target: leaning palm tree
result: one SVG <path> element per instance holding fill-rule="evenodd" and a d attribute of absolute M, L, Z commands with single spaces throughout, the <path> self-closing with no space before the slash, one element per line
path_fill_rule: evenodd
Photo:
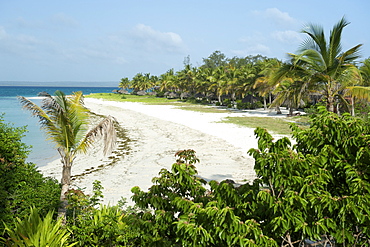
<path fill-rule="evenodd" d="M 46 132 L 48 139 L 54 143 L 61 157 L 61 162 L 63 167 L 62 172 L 62 177 L 61 182 L 62 186 L 60 200 L 61 202 L 58 211 L 58 217 L 63 219 L 64 223 L 66 218 L 66 207 L 68 203 L 66 197 L 66 193 L 69 189 L 71 181 L 71 171 L 72 165 L 77 154 L 82 153 L 86 153 L 88 148 L 99 138 L 103 136 L 104 146 L 104 154 L 110 153 L 114 147 L 116 142 L 116 131 L 114 125 L 115 119 L 112 117 L 107 117 L 101 121 L 98 125 L 89 130 L 87 129 L 88 125 L 88 111 L 83 104 L 83 97 L 82 92 L 74 92 L 71 96 L 67 96 L 59 90 L 55 92 L 55 96 L 48 95 L 43 99 L 41 107 L 22 96 L 18 97 L 24 109 L 31 111 L 32 115 L 38 118 L 42 129 Z"/>

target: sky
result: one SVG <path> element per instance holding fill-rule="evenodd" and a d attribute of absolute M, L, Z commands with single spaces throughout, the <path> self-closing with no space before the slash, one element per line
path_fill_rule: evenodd
<path fill-rule="evenodd" d="M 189 56 L 192 66 L 202 66 L 203 59 L 209 57 L 214 51 L 220 51 L 229 58 L 260 54 L 264 56 L 284 60 L 288 59 L 286 53 L 295 53 L 306 36 L 300 32 L 305 25 L 311 23 L 323 26 L 327 36 L 334 25 L 344 16 L 350 23 L 344 30 L 342 36 L 342 47 L 344 51 L 358 44 L 362 44 L 362 59 L 370 58 L 370 33 L 368 27 L 370 20 L 369 10 L 370 1 L 366 0 L 331 0 L 291 1 L 279 0 L 125 0 L 67 0 L 61 1 L 39 0 L 0 0 L 0 80 L 15 83 L 24 82 L 28 83 L 41 82 L 97 82 L 109 86 L 116 86 L 123 77 L 131 78 L 138 73 L 148 73 L 159 76 L 172 68 L 176 71 L 183 69 L 185 58 Z"/>

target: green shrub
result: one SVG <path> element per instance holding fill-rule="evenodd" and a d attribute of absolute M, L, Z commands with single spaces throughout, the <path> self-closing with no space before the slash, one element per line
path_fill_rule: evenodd
<path fill-rule="evenodd" d="M 30 214 L 22 220 L 17 217 L 14 227 L 9 226 L 5 225 L 5 231 L 8 238 L 2 238 L 1 241 L 8 246 L 33 247 L 43 247 L 48 246 L 52 247 L 69 246 L 73 246 L 77 243 L 68 244 L 67 241 L 70 234 L 67 229 L 63 228 L 61 223 L 61 219 L 57 221 L 53 221 L 53 211 L 48 212 L 44 218 L 41 217 L 38 210 L 35 208 L 30 208 Z"/>
<path fill-rule="evenodd" d="M 224 99 L 222 103 L 223 106 L 229 106 L 227 105 L 231 104 L 231 100 L 229 99 Z"/>
<path fill-rule="evenodd" d="M 101 185 L 100 181 L 94 181 L 93 186 L 93 195 L 90 196 L 85 194 L 81 189 L 71 189 L 68 193 L 67 197 L 69 202 L 67 214 L 67 225 L 72 233 L 71 238 L 73 242 L 77 242 L 77 246 L 119 246 L 124 240 L 127 235 L 126 230 L 127 226 L 123 221 L 124 214 L 122 209 L 117 206 L 98 205 L 103 196 L 101 191 L 103 188 Z"/>
<path fill-rule="evenodd" d="M 157 92 L 156 97 L 164 98 L 162 97 L 164 97 L 164 93 L 166 92 L 161 91 L 159 92 Z"/>
<path fill-rule="evenodd" d="M 159 173 L 160 177 L 153 178 L 154 185 L 146 193 L 136 186 L 131 191 L 135 194 L 132 198 L 140 208 L 147 209 L 152 208 L 152 212 L 137 214 L 136 225 L 136 232 L 140 232 L 140 236 L 136 240 L 137 246 L 276 246 L 275 241 L 264 236 L 258 222 L 250 219 L 239 217 L 236 213 L 249 211 L 251 207 L 247 204 L 240 203 L 243 198 L 249 198 L 242 193 L 251 189 L 249 185 L 241 189 L 237 189 L 227 181 L 219 184 L 215 182 L 210 183 L 212 189 L 208 192 L 205 187 L 206 181 L 198 177 L 194 164 L 198 161 L 193 150 L 184 150 L 175 154 L 178 158 L 171 171 L 163 169 Z M 236 205 L 239 210 L 234 210 Z"/>
<path fill-rule="evenodd" d="M 60 190 L 60 184 L 54 179 L 46 178 L 39 172 L 34 164 L 26 163 L 25 160 L 29 152 L 29 148 L 21 140 L 26 129 L 24 128 L 16 128 L 4 122 L 3 117 L 0 115 L 0 219 L 5 222 L 8 226 L 11 226 L 15 217 L 22 218 L 30 213 L 30 207 L 35 206 L 43 217 L 50 211 L 56 210 L 59 204 Z M 0 232 L 2 234 L 3 224 L 0 224 Z"/>
<path fill-rule="evenodd" d="M 193 150 L 185 150 L 176 154 L 179 158 L 170 171 L 162 169 L 158 177 L 153 179 L 153 185 L 146 193 L 137 187 L 132 188 L 133 199 L 140 208 L 153 210 L 132 215 L 129 233 L 140 233 L 130 240 L 135 240 L 135 246 L 288 246 L 301 246 L 305 243 L 313 243 L 324 246 L 335 243 L 335 246 L 367 246 L 370 242 L 370 184 L 368 164 L 370 157 L 370 129 L 361 119 L 357 119 L 346 114 L 340 117 L 321 108 L 319 114 L 312 118 L 310 129 L 301 129 L 294 125 L 292 127 L 296 145 L 292 146 L 290 140 L 286 137 L 275 141 L 265 129 L 257 128 L 255 132 L 258 138 L 258 149 L 251 149 L 248 153 L 255 158 L 255 170 L 258 178 L 251 184 L 236 185 L 230 180 L 220 182 L 212 181 L 208 183 L 209 191 L 205 190 L 207 183 L 198 176 L 194 164 L 198 161 Z"/>
<path fill-rule="evenodd" d="M 293 124 L 293 134 L 296 144 L 292 147 L 288 138 L 284 138 L 275 142 L 270 134 L 262 129 L 257 129 L 256 134 L 258 138 L 258 149 L 252 149 L 248 152 L 255 158 L 255 169 L 261 185 L 266 188 L 259 192 L 257 199 L 264 211 L 254 216 L 260 218 L 263 222 L 264 232 L 274 239 L 283 239 L 282 244 L 290 244 L 295 241 L 303 242 L 304 239 L 319 240 L 324 247 L 332 239 L 339 246 L 364 246 L 370 243 L 370 220 L 368 216 L 370 211 L 370 172 L 368 164 L 370 157 L 370 129 L 361 119 L 357 119 L 345 114 L 341 117 L 335 114 L 326 111 L 325 107 L 321 107 L 318 114 L 311 119 L 311 125 L 309 129 L 301 129 Z"/>

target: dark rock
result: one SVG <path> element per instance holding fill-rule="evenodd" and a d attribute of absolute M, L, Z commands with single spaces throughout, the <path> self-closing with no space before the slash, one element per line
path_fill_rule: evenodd
<path fill-rule="evenodd" d="M 50 94 L 44 91 L 40 92 L 36 95 L 42 97 L 50 96 Z"/>

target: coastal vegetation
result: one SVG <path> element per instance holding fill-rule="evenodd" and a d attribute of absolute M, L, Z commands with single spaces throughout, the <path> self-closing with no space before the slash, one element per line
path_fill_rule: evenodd
<path fill-rule="evenodd" d="M 257 128 L 254 132 L 258 139 L 258 147 L 248 151 L 255 159 L 255 171 L 258 177 L 253 182 L 238 184 L 231 180 L 220 181 L 206 181 L 198 176 L 196 166 L 199 161 L 194 150 L 183 150 L 176 153 L 176 161 L 170 170 L 161 169 L 158 176 L 152 179 L 153 184 L 147 192 L 138 187 L 132 188 L 132 199 L 136 204 L 132 207 L 125 207 L 125 200 L 121 200 L 117 205 L 100 205 L 100 200 L 103 196 L 101 183 L 95 181 L 93 194 L 87 196 L 82 189 L 72 189 L 68 191 L 67 224 L 60 229 L 60 221 L 51 221 L 45 213 L 41 219 L 31 210 L 29 215 L 21 216 L 13 227 L 7 225 L 3 241 L 10 246 L 38 246 L 30 244 L 18 233 L 24 227 L 45 224 L 55 226 L 59 233 L 66 234 L 65 229 L 71 234 L 64 246 L 72 245 L 79 246 L 312 246 L 366 246 L 370 244 L 369 212 L 370 192 L 368 161 L 370 157 L 369 139 L 370 133 L 370 124 L 363 119 L 352 117 L 347 113 L 340 116 L 321 107 L 318 114 L 311 116 L 309 128 L 303 129 L 292 123 L 294 146 L 287 136 L 275 141 L 265 129 Z M 41 235 L 45 239 L 55 239 L 55 231 L 45 232 L 41 226 L 28 234 L 27 240 Z M 12 245 L 19 242 L 25 245 Z"/>
<path fill-rule="evenodd" d="M 132 188 L 134 207 L 126 207 L 124 198 L 116 205 L 101 205 L 102 187 L 99 181 L 93 182 L 93 195 L 86 195 L 81 188 L 69 188 L 70 171 L 63 172 L 62 190 L 54 180 L 45 178 L 35 170 L 34 165 L 26 164 L 27 147 L 19 140 L 25 129 L 12 127 L 0 121 L 0 169 L 3 189 L 1 193 L 1 216 L 5 223 L 1 241 L 8 246 L 252 246 L 370 246 L 370 172 L 369 168 L 370 150 L 370 125 L 367 117 L 356 117 L 355 107 L 359 106 L 357 114 L 368 115 L 369 58 L 359 67 L 354 62 L 358 57 L 359 44 L 342 53 L 340 44 L 341 32 L 348 22 L 343 19 L 334 26 L 327 42 L 321 28 L 316 26 L 303 30 L 309 37 L 298 54 L 290 54 L 291 60 L 284 62 L 259 56 L 227 59 L 221 52 L 217 51 L 204 60 L 204 65 L 198 68 L 192 67 L 187 59 L 183 70 L 178 72 L 171 70 L 158 77 L 140 73 L 131 80 L 123 77 L 120 87 L 132 90 L 135 95 L 157 94 L 155 96 L 134 96 L 146 103 L 168 102 L 189 107 L 188 102 L 203 104 L 223 105 L 227 109 L 246 109 L 271 106 L 278 111 L 281 106 L 289 107 L 291 117 L 297 108 L 312 104 L 309 124 L 303 127 L 294 123 L 290 124 L 293 137 L 274 140 L 270 133 L 257 122 L 255 133 L 259 146 L 247 152 L 255 159 L 256 179 L 250 183 L 238 184 L 231 180 L 218 181 L 207 181 L 198 176 L 196 166 L 199 161 L 194 150 L 182 150 L 175 153 L 176 160 L 171 169 L 161 169 L 149 190 L 145 191 L 138 187 Z M 40 123 L 58 143 L 64 169 L 69 169 L 78 150 L 84 152 L 99 130 L 114 130 L 112 119 L 86 134 L 85 110 L 82 106 L 82 95 L 78 93 L 69 98 L 57 91 L 56 97 L 47 97 L 41 109 L 22 97 L 21 103 L 40 119 Z M 58 201 L 63 201 L 63 219 L 55 220 L 51 217 Z M 124 94 L 98 95 L 103 98 L 115 97 L 119 100 L 134 100 L 132 96 Z M 50 204 L 46 205 L 35 199 L 39 196 Z M 63 195 L 55 200 L 55 194 Z"/>
<path fill-rule="evenodd" d="M 88 111 L 83 104 L 83 97 L 82 92 L 76 92 L 68 98 L 63 92 L 57 90 L 54 96 L 47 94 L 42 102 L 42 106 L 39 106 L 27 98 L 20 96 L 18 97 L 24 109 L 31 111 L 32 115 L 38 118 L 41 126 L 48 136 L 48 137 L 55 145 L 61 157 L 62 167 L 62 174 L 60 200 L 60 205 L 58 209 L 58 217 L 63 219 L 64 224 L 66 220 L 66 208 L 68 204 L 66 194 L 69 190 L 71 182 L 71 167 L 76 156 L 80 153 L 86 153 L 87 150 L 97 138 L 103 137 L 104 143 L 104 153 L 107 154 L 111 152 L 116 143 L 116 131 L 114 125 L 114 119 L 109 116 L 102 120 L 97 126 L 93 126 L 89 131 L 88 127 Z"/>
<path fill-rule="evenodd" d="M 131 80 L 126 77 L 121 79 L 117 92 L 122 94 L 153 95 L 166 98 L 170 100 L 177 99 L 206 104 L 214 104 L 236 109 L 275 108 L 278 114 L 281 106 L 289 108 L 291 116 L 300 108 L 307 108 L 320 102 L 325 105 L 328 111 L 339 113 L 348 112 L 354 115 L 363 113 L 363 106 L 370 100 L 369 58 L 360 63 L 358 61 L 362 44 L 358 44 L 347 50 L 343 50 L 341 42 L 343 29 L 350 23 L 344 17 L 331 29 L 329 38 L 326 37 L 323 28 L 318 25 L 310 24 L 301 31 L 308 36 L 298 50 L 298 54 L 289 53 L 289 59 L 284 61 L 259 55 L 242 58 L 237 57 L 229 58 L 219 51 L 215 51 L 208 58 L 204 58 L 201 66 L 193 67 L 188 56 L 184 61 L 184 68 L 176 73 L 173 68 L 159 76 L 150 75 L 150 73 L 138 73 Z"/>
<path fill-rule="evenodd" d="M 4 223 L 9 227 L 13 226 L 15 217 L 23 218 L 30 214 L 30 208 L 33 207 L 37 208 L 40 214 L 44 216 L 50 211 L 56 210 L 59 204 L 60 190 L 59 183 L 53 179 L 45 177 L 37 171 L 36 165 L 28 163 L 25 160 L 29 152 L 30 147 L 26 146 L 21 140 L 26 130 L 25 128 L 15 127 L 5 122 L 2 115 L 0 115 L 0 217 L 1 221 L 0 228 L 0 234 L 4 229 Z"/>

